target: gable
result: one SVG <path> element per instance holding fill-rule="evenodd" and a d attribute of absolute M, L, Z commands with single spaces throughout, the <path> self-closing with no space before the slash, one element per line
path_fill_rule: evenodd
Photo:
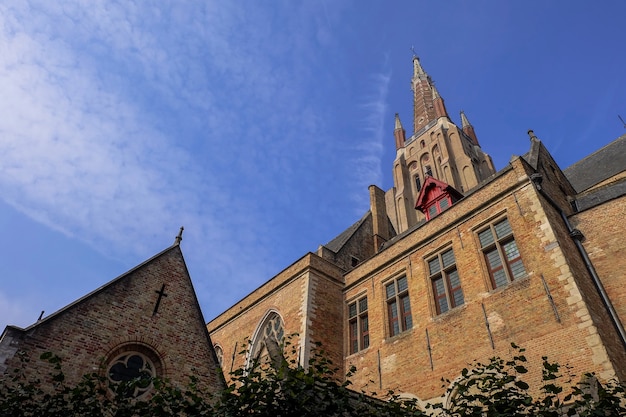
<path fill-rule="evenodd" d="M 77 382 L 82 375 L 96 371 L 107 375 L 115 363 L 119 368 L 120 359 L 133 355 L 151 364 L 157 376 L 169 379 L 176 384 L 187 384 L 191 375 L 197 375 L 208 390 L 216 391 L 223 386 L 223 378 L 218 375 L 215 355 L 180 247 L 176 244 L 107 284 L 48 317 L 25 329 L 7 327 L 0 341 L 0 358 L 5 357 L 4 363 L 0 363 L 7 372 L 19 365 L 11 350 L 25 351 L 31 359 L 28 372 L 37 375 L 48 375 L 48 364 L 38 360 L 43 352 L 51 352 L 61 357 L 68 382 Z"/>
<path fill-rule="evenodd" d="M 415 209 L 422 211 L 428 220 L 447 208 L 464 196 L 451 186 L 448 184 L 432 177 L 427 177 L 427 178 L 419 194 L 415 205 Z"/>

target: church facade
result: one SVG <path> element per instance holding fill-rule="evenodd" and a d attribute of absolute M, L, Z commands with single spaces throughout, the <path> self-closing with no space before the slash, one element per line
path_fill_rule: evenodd
<path fill-rule="evenodd" d="M 528 378 L 532 383 L 541 380 L 541 355 L 570 366 L 575 375 L 593 371 L 600 378 L 626 380 L 626 297 L 623 272 L 624 227 L 618 220 L 626 215 L 626 135 L 564 171 L 533 132 L 529 132 L 529 152 L 512 158 L 507 166 L 496 173 L 490 156 L 484 152 L 466 115 L 462 113 L 460 127 L 450 119 L 442 98 L 416 56 L 413 61 L 413 135 L 407 138 L 398 114 L 395 121 L 396 157 L 392 165 L 394 186 L 388 191 L 370 185 L 370 209 L 357 222 L 314 253 L 308 253 L 207 324 L 224 372 L 251 364 L 255 360 L 270 360 L 277 342 L 294 333 L 299 363 L 305 367 L 318 344 L 343 373 L 354 365 L 358 371 L 350 378 L 355 389 L 383 393 L 389 390 L 426 402 L 447 395 L 441 379 L 453 380 L 474 360 L 484 361 L 493 356 L 510 357 L 512 342 L 525 348 L 532 364 Z"/>
<path fill-rule="evenodd" d="M 525 348 L 531 364 L 529 382 L 540 381 L 542 355 L 569 367 L 576 376 L 592 371 L 601 379 L 626 381 L 626 297 L 624 225 L 620 220 L 626 217 L 626 135 L 563 171 L 539 139 L 529 131 L 529 151 L 497 172 L 464 112 L 459 126 L 451 120 L 443 99 L 417 57 L 413 57 L 413 133 L 408 139 L 398 114 L 395 119 L 394 137 L 396 154 L 392 167 L 394 186 L 388 190 L 369 186 L 370 208 L 359 220 L 314 253 L 307 253 L 211 321 L 205 324 L 180 248 L 181 233 L 172 246 L 95 291 L 25 329 L 8 326 L 0 337 L 0 374 L 8 374 L 21 366 L 20 357 L 25 354 L 32 358 L 26 370 L 31 375 L 46 375 L 51 365 L 35 359 L 45 352 L 57 353 L 68 365 L 66 378 L 69 384 L 88 372 L 101 372 L 114 383 L 139 374 L 166 378 L 182 385 L 194 374 L 210 392 L 223 389 L 230 371 L 261 361 L 271 361 L 281 354 L 282 344 L 289 336 L 299 364 L 305 367 L 321 345 L 324 356 L 338 366 L 338 380 L 353 366 L 358 370 L 350 377 L 353 389 L 384 394 L 389 390 L 420 401 L 449 400 L 441 379 L 452 381 L 474 360 L 485 361 L 494 356 L 510 357 L 512 342 Z"/>
<path fill-rule="evenodd" d="M 200 388 L 206 392 L 217 393 L 225 387 L 225 381 L 218 370 L 217 361 L 179 244 L 182 238 L 182 230 L 173 245 L 131 270 L 71 304 L 24 329 L 8 325 L 0 337 L 0 385 L 14 376 L 16 371 L 23 372 L 24 381 L 43 380 L 42 388 L 54 386 L 49 378 L 54 372 L 54 364 L 40 358 L 43 354 L 50 353 L 61 358 L 65 381 L 70 387 L 78 384 L 84 375 L 96 373 L 107 378 L 112 391 L 118 383 L 140 377 L 167 379 L 177 386 L 187 386 L 193 376 L 198 378 Z M 138 384 L 133 395 L 137 397 L 149 396 L 152 389 L 152 383 L 146 385 Z"/>

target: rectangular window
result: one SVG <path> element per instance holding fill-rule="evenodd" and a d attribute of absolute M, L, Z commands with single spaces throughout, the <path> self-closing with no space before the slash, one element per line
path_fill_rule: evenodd
<path fill-rule="evenodd" d="M 454 254 L 452 248 L 438 254 L 433 258 L 428 261 L 429 276 L 432 283 L 433 292 L 436 309 L 436 314 L 442 314 L 453 308 L 464 304 L 464 298 L 456 265 Z"/>
<path fill-rule="evenodd" d="M 509 221 L 505 218 L 488 226 L 487 228 L 479 232 L 478 236 L 493 288 L 498 288 L 526 275 L 519 251 L 516 244 Z"/>
<path fill-rule="evenodd" d="M 369 346 L 369 330 L 367 297 L 363 297 L 353 302 L 348 305 L 350 345 L 350 355 Z"/>
<path fill-rule="evenodd" d="M 407 277 L 400 277 L 385 285 L 385 290 L 387 303 L 389 330 L 389 335 L 393 336 L 412 328 L 412 320 L 408 289 Z"/>

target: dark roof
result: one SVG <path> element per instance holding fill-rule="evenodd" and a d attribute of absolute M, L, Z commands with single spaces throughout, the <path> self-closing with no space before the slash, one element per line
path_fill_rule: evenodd
<path fill-rule="evenodd" d="M 576 191 L 580 193 L 601 182 L 625 170 L 626 170 L 626 134 L 622 136 L 590 155 L 572 165 L 563 171 L 564 173 Z"/>
<path fill-rule="evenodd" d="M 585 195 L 576 199 L 577 208 L 579 212 L 601 204 L 610 200 L 626 195 L 626 181 L 621 181 L 609 186 L 598 188 Z"/>
<path fill-rule="evenodd" d="M 365 221 L 370 215 L 370 211 L 367 211 L 361 219 L 349 227 L 325 245 L 324 246 L 334 252 L 337 253 L 356 231 Z"/>

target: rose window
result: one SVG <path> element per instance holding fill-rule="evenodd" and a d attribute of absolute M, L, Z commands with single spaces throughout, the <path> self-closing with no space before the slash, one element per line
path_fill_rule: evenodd
<path fill-rule="evenodd" d="M 131 396 L 138 397 L 148 392 L 152 387 L 152 382 L 156 375 L 155 367 L 151 360 L 141 353 L 135 352 L 127 352 L 119 356 L 109 363 L 108 370 L 108 378 L 114 387 L 122 383 L 128 383 L 131 390 L 129 393 Z"/>

